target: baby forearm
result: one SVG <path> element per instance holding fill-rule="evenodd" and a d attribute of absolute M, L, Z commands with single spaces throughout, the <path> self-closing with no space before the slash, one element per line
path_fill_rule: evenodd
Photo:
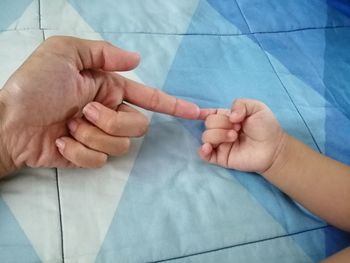
<path fill-rule="evenodd" d="M 350 247 L 343 250 L 332 256 L 321 262 L 322 263 L 346 263 L 350 262 Z"/>
<path fill-rule="evenodd" d="M 285 137 L 278 155 L 272 166 L 262 175 L 268 180 L 294 199 L 314 213 L 333 225 L 350 232 L 350 167 L 329 158 L 318 153 L 289 135 L 285 135 Z"/>

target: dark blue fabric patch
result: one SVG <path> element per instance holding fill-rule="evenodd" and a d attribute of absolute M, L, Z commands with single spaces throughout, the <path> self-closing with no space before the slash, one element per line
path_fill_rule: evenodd
<path fill-rule="evenodd" d="M 350 1 L 348 0 L 327 0 L 327 1 L 329 4 L 337 9 L 348 16 L 350 16 Z"/>

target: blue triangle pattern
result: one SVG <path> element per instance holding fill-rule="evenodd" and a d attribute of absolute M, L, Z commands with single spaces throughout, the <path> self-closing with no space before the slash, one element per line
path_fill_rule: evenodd
<path fill-rule="evenodd" d="M 41 262 L 30 242 L 21 228 L 16 219 L 11 212 L 9 208 L 0 196 L 0 223 L 0 262 L 14 263 L 21 262 Z"/>
<path fill-rule="evenodd" d="M 6 30 L 14 21 L 20 17 L 25 10 L 33 1 L 34 0 L 18 0 L 14 1 L 10 0 L 1 0 L 0 3 L 0 29 Z"/>

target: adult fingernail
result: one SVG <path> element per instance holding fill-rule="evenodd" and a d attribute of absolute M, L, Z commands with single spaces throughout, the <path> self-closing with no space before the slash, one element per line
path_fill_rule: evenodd
<path fill-rule="evenodd" d="M 140 54 L 137 52 L 131 52 L 132 56 L 136 59 L 140 59 Z"/>
<path fill-rule="evenodd" d="M 91 103 L 87 105 L 86 105 L 83 110 L 83 113 L 87 119 L 93 122 L 96 122 L 98 120 L 99 116 L 99 112 L 97 108 L 92 104 Z"/>
<path fill-rule="evenodd" d="M 60 139 L 57 139 L 55 143 L 56 143 L 56 146 L 60 149 L 58 150 L 63 151 L 65 146 L 65 141 L 63 139 L 59 138 Z"/>
<path fill-rule="evenodd" d="M 68 123 L 68 127 L 71 132 L 75 132 L 78 126 L 78 125 L 77 121 L 73 120 L 70 120 Z"/>

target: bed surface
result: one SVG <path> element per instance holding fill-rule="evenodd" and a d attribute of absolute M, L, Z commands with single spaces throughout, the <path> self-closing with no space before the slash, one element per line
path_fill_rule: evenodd
<path fill-rule="evenodd" d="M 266 262 L 316 262 L 350 245 L 350 235 L 331 227 L 296 203 L 258 175 L 229 170 L 204 163 L 197 155 L 204 123 L 197 121 L 187 121 L 159 114 L 147 113 L 151 121 L 149 132 L 145 137 L 134 141 L 130 153 L 122 158 L 112 158 L 104 168 L 95 170 L 27 169 L 0 183 L 0 262 Z M 302 0 L 189 0 L 171 1 L 149 0 L 102 0 L 98 1 L 58 0 L 1 0 L 0 8 L 0 86 L 42 41 L 52 35 L 68 35 L 91 39 L 103 39 L 121 47 L 139 52 L 143 58 L 140 66 L 125 76 L 196 103 L 203 107 L 228 108 L 234 98 L 252 98 L 262 100 L 273 110 L 284 129 L 316 150 L 350 165 L 350 18 L 344 5 L 348 1 Z"/>

